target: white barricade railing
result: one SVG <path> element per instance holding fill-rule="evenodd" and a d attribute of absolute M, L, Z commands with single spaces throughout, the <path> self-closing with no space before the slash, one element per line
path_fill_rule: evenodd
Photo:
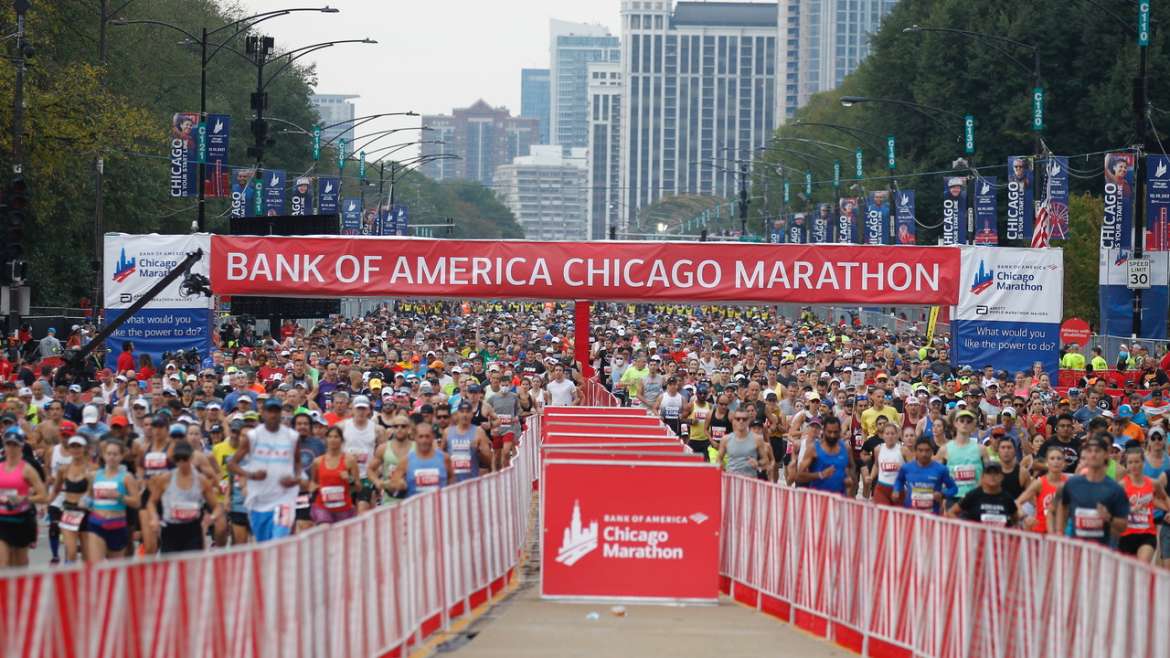
<path fill-rule="evenodd" d="M 621 406 L 620 401 L 596 379 L 587 379 L 584 384 L 582 394 L 582 406 L 592 407 L 609 406 Z"/>
<path fill-rule="evenodd" d="M 993 528 L 725 474 L 723 490 L 724 526 L 720 573 L 724 593 L 866 656 L 962 658 L 983 656 L 1099 658 L 1160 658 L 1170 655 L 1170 573 L 1100 547 L 1021 531 Z"/>
<path fill-rule="evenodd" d="M 24 658 L 150 658 L 238 656 L 295 658 L 397 656 L 503 590 L 518 563 L 525 538 L 539 451 L 539 418 L 532 418 L 511 468 L 371 512 L 334 526 L 319 527 L 282 541 L 162 558 L 7 572 L 0 576 L 0 655 Z"/>

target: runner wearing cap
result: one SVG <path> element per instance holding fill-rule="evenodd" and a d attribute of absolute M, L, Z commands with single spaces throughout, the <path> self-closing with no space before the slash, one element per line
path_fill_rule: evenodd
<path fill-rule="evenodd" d="M 292 429 L 281 425 L 282 404 L 273 397 L 264 402 L 264 425 L 253 428 L 242 436 L 237 450 L 229 462 L 229 471 L 248 480 L 244 504 L 253 536 L 258 543 L 291 535 L 295 516 L 294 508 L 299 484 L 296 446 L 298 437 Z"/>
<path fill-rule="evenodd" d="M 974 440 L 973 436 L 976 429 L 976 415 L 969 409 L 962 409 L 955 414 L 955 437 L 942 446 L 934 458 L 946 466 L 957 487 L 956 498 L 963 498 L 979 484 L 987 455 L 985 448 Z M 949 509 L 957 500 L 947 500 L 945 509 Z"/>
<path fill-rule="evenodd" d="M 472 405 L 467 402 L 461 402 L 454 413 L 454 424 L 447 429 L 440 448 L 449 456 L 455 477 L 455 481 L 459 482 L 479 476 L 481 463 L 490 464 L 492 455 L 490 441 L 482 428 L 472 424 Z"/>
<path fill-rule="evenodd" d="M 56 521 L 61 533 L 65 549 L 65 563 L 76 562 L 83 549 L 81 539 L 87 512 L 81 503 L 88 489 L 92 469 L 88 456 L 88 442 L 84 436 L 74 434 L 67 438 L 64 454 L 59 457 L 56 453 L 58 446 L 54 447 L 53 463 L 56 467 L 53 472 L 53 486 L 51 495 L 50 517 L 57 516 Z"/>
<path fill-rule="evenodd" d="M 696 389 L 695 397 L 690 407 L 690 413 L 683 418 L 688 426 L 688 444 L 692 451 L 708 460 L 709 436 L 708 422 L 713 413 L 713 406 L 708 399 L 710 390 L 707 384 L 701 382 Z"/>
<path fill-rule="evenodd" d="M 1124 489 L 1105 474 L 1105 462 L 1110 442 L 1103 433 L 1090 437 L 1085 443 L 1081 453 L 1082 474 L 1072 475 L 1061 489 L 1056 506 L 1056 523 L 1050 528 L 1051 532 L 1108 545 L 1111 539 L 1126 530 L 1130 505 Z"/>
<path fill-rule="evenodd" d="M 1166 440 L 1167 432 L 1163 425 L 1159 424 L 1150 428 L 1145 445 L 1143 472 L 1146 477 L 1156 480 L 1165 488 L 1170 488 L 1170 460 L 1167 456 L 1166 449 Z M 1170 563 L 1170 516 L 1160 510 L 1155 510 L 1154 515 L 1155 522 L 1158 528 L 1159 550 L 1158 560 L 1163 567 Z"/>
<path fill-rule="evenodd" d="M 387 440 L 386 431 L 371 421 L 371 404 L 369 398 L 363 395 L 354 396 L 352 404 L 353 416 L 338 423 L 337 426 L 342 430 L 344 439 L 344 451 L 353 456 L 358 465 L 360 486 L 355 487 L 353 494 L 359 514 L 370 509 L 374 503 L 374 486 L 368 475 L 368 466 L 377 447 Z"/>
<path fill-rule="evenodd" d="M 510 464 L 514 445 L 521 431 L 519 398 L 510 386 L 506 386 L 491 397 L 488 403 L 493 412 L 495 420 L 491 429 L 491 438 L 493 454 L 492 467 L 493 471 L 501 470 Z"/>
<path fill-rule="evenodd" d="M 1004 472 L 1001 463 L 992 461 L 986 464 L 983 469 L 979 485 L 964 496 L 948 509 L 948 516 L 959 518 L 999 527 L 1015 526 L 1017 521 L 1017 509 L 1014 497 L 1003 489 Z"/>
<path fill-rule="evenodd" d="M 205 508 L 213 510 L 213 519 L 221 515 L 220 505 L 211 482 L 193 467 L 192 458 L 195 450 L 186 439 L 176 438 L 171 450 L 171 458 L 176 466 L 174 470 L 154 476 L 148 483 L 150 498 L 149 509 L 159 509 L 158 522 L 160 526 L 160 553 L 168 553 L 202 549 L 204 533 L 202 522 Z"/>
<path fill-rule="evenodd" d="M 37 533 L 35 505 L 49 502 L 45 486 L 39 474 L 24 459 L 25 438 L 22 430 L 14 425 L 3 432 L 4 460 L 0 465 L 0 566 L 17 567 L 28 565 L 28 548 L 36 539 Z"/>

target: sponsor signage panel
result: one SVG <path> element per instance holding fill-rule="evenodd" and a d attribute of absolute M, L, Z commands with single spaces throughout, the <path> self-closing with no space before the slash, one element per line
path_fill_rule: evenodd
<path fill-rule="evenodd" d="M 718 598 L 719 535 L 721 524 L 721 473 L 717 467 L 707 464 L 643 462 L 639 464 L 549 460 L 544 463 L 542 481 L 542 558 L 541 593 L 543 598 L 681 602 L 715 602 Z"/>

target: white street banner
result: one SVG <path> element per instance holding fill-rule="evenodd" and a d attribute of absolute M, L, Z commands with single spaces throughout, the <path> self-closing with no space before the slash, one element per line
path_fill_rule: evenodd
<path fill-rule="evenodd" d="M 104 237 L 104 291 L 105 307 L 109 309 L 125 309 L 147 292 L 186 258 L 187 254 L 202 248 L 205 257 L 192 266 L 191 272 L 209 276 L 210 248 L 210 236 L 206 234 L 180 235 L 135 235 L 110 233 Z M 213 299 L 201 295 L 183 296 L 180 292 L 181 277 L 169 285 L 162 293 L 146 305 L 145 309 L 173 309 L 212 308 Z"/>

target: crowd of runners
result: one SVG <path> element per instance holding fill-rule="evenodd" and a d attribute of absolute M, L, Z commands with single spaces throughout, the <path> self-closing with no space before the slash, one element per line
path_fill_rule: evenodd
<path fill-rule="evenodd" d="M 76 377 L 34 351 L 13 349 L 0 356 L 0 409 L 5 453 L 0 470 L 0 565 L 25 566 L 32 545 L 47 540 L 53 563 L 193 550 L 282 537 L 508 466 L 527 419 L 545 406 L 579 404 L 587 368 L 624 404 L 647 407 L 697 451 L 729 472 L 977 521 L 1094 540 L 1147 560 L 1170 563 L 1166 443 L 1170 361 L 1132 344 L 1123 385 L 1090 361 L 1074 387 L 1060 387 L 1038 364 L 1026 372 L 953 366 L 944 337 L 929 337 L 924 326 L 898 332 L 780 315 L 773 308 L 595 305 L 590 364 L 574 361 L 572 307 L 524 303 L 425 303 L 405 301 L 360 318 L 336 319 L 306 327 L 287 323 L 264 335 L 229 319 L 217 334 L 216 350 L 205 364 L 182 358 L 157 364 L 127 343 L 92 380 Z"/>

